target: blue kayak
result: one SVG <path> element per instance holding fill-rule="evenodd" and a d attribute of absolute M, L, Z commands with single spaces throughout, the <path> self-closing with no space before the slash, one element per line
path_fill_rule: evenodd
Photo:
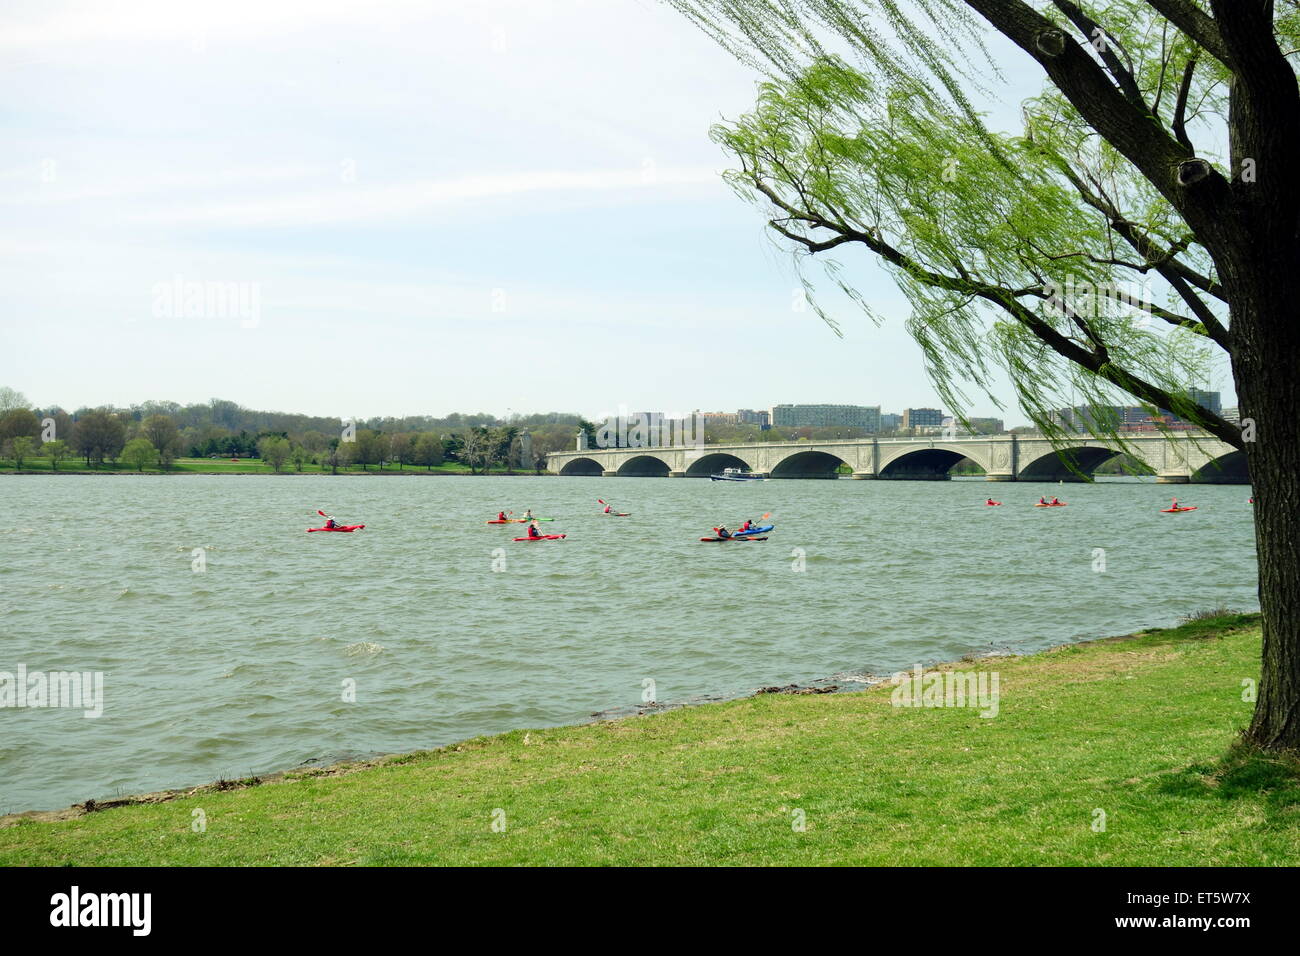
<path fill-rule="evenodd" d="M 769 532 L 774 529 L 774 525 L 768 525 L 766 526 L 759 526 L 753 527 L 745 531 L 737 531 L 733 533 L 733 537 L 739 537 Z"/>

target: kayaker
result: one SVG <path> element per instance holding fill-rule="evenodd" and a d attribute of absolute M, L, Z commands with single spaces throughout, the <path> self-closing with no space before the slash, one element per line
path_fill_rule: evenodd
<path fill-rule="evenodd" d="M 529 524 L 527 531 L 527 537 L 535 539 L 541 537 L 537 524 L 535 522 Z"/>
<path fill-rule="evenodd" d="M 508 520 L 504 511 L 499 511 L 498 515 L 496 520 L 500 522 L 505 522 Z"/>
<path fill-rule="evenodd" d="M 986 499 L 986 506 L 992 506 L 999 503 L 990 498 Z"/>
<path fill-rule="evenodd" d="M 724 525 L 715 529 L 716 534 L 719 539 L 727 539 L 732 537 L 732 535 Z"/>
<path fill-rule="evenodd" d="M 612 509 L 611 505 L 607 503 L 603 509 L 603 513 L 608 514 L 612 513 Z"/>
<path fill-rule="evenodd" d="M 326 521 L 324 527 L 328 529 L 333 529 L 339 526 L 336 521 L 332 516 L 328 516 Z"/>
<path fill-rule="evenodd" d="M 1040 496 L 1040 499 L 1039 504 L 1044 506 L 1048 504 L 1044 496 Z"/>
<path fill-rule="evenodd" d="M 739 530 L 741 532 L 747 532 L 753 528 L 754 526 L 752 519 L 746 519 L 745 521 Z"/>
<path fill-rule="evenodd" d="M 535 520 L 531 509 L 526 509 L 523 515 L 523 520 L 527 521 L 531 521 Z"/>
<path fill-rule="evenodd" d="M 1050 504 L 1054 506 L 1058 506 L 1061 504 L 1058 497 L 1054 496 Z"/>

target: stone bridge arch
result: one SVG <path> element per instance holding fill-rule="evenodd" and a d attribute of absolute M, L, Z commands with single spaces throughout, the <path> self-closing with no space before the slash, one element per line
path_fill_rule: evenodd
<path fill-rule="evenodd" d="M 752 463 L 730 452 L 712 452 L 703 455 L 689 464 L 685 471 L 685 477 L 707 477 L 726 468 L 738 468 L 748 471 L 756 470 Z"/>
<path fill-rule="evenodd" d="M 658 456 L 647 454 L 638 454 L 628 457 L 617 469 L 617 475 L 621 477 L 667 477 L 671 470 L 670 465 Z"/>
<path fill-rule="evenodd" d="M 987 474 L 991 469 L 985 444 L 951 445 L 936 443 L 928 447 L 899 451 L 883 458 L 877 477 L 881 479 L 912 480 L 949 480 L 951 468 L 964 459 L 970 459 Z"/>
<path fill-rule="evenodd" d="M 568 460 L 559 471 L 560 476 L 599 476 L 603 474 L 603 469 L 600 463 L 589 457 L 579 457 Z"/>
<path fill-rule="evenodd" d="M 1078 482 L 1091 480 L 1097 468 L 1107 461 L 1122 454 L 1121 450 L 1099 443 L 1083 443 L 1056 450 L 1049 450 L 1031 457 L 1022 463 L 1017 479 L 1023 481 L 1054 481 Z M 1140 453 L 1134 456 L 1146 460 Z"/>
<path fill-rule="evenodd" d="M 1190 481 L 1198 483 L 1221 484 L 1250 484 L 1250 477 L 1245 453 L 1237 450 L 1232 450 L 1212 460 L 1193 472 Z"/>
<path fill-rule="evenodd" d="M 769 473 L 771 478 L 835 478 L 841 465 L 850 464 L 840 457 L 827 452 L 815 449 L 807 449 L 794 452 L 779 460 L 771 469 Z"/>

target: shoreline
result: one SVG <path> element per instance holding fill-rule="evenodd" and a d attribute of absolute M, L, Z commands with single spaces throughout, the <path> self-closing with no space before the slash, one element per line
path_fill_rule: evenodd
<path fill-rule="evenodd" d="M 459 751 L 465 744 L 526 732 L 523 728 L 511 728 L 436 746 L 316 765 L 315 758 L 293 767 L 232 780 L 222 779 L 203 784 L 175 787 L 101 800 L 91 799 L 59 809 L 29 810 L 0 815 L 0 829 L 26 822 L 49 823 L 70 820 L 113 809 L 171 802 L 201 795 L 329 776 L 342 776 L 430 754 Z M 605 723 L 617 723 L 675 711 L 714 706 L 772 695 L 806 696 L 864 694 L 894 685 L 896 674 L 884 678 L 871 672 L 810 679 L 807 683 L 762 687 L 736 695 L 703 695 L 679 701 L 615 707 L 593 712 L 588 720 L 531 729 L 541 732 L 585 727 Z M 933 662 L 921 665 L 925 673 L 950 671 L 962 665 L 979 665 L 994 661 L 1026 660 L 1060 650 L 1131 641 L 1169 628 L 1147 627 L 1126 634 L 1062 643 L 1026 655 L 1009 648 L 984 654 L 968 654 L 956 660 Z M 1260 614 L 1253 611 L 1236 615 L 1257 623 Z"/>
<path fill-rule="evenodd" d="M 512 472 L 474 473 L 466 472 L 440 471 L 427 472 L 409 471 L 343 472 L 339 473 L 286 471 L 282 472 L 177 470 L 165 472 L 136 472 L 116 470 L 100 470 L 87 469 L 50 471 L 44 470 L 5 471 L 0 473 L 0 477 L 63 476 L 148 477 L 218 476 L 239 477 L 352 477 L 380 476 L 449 477 L 559 477 L 555 472 L 534 473 Z"/>
<path fill-rule="evenodd" d="M 487 739 L 520 732 L 522 728 L 512 728 L 434 746 L 317 764 L 328 757 L 311 759 L 291 768 L 266 772 L 234 780 L 221 779 L 204 784 L 181 786 L 98 800 L 93 798 L 59 809 L 36 809 L 0 814 L 0 829 L 26 820 L 41 822 L 57 822 L 117 808 L 169 802 L 207 793 L 243 789 L 311 777 L 344 775 L 421 755 L 457 749 L 472 740 Z M 753 698 L 768 694 L 788 694 L 799 695 L 861 692 L 888 683 L 888 678 L 872 679 L 871 675 L 839 678 L 839 683 L 820 686 L 837 678 L 817 678 L 806 684 L 764 687 L 736 695 L 705 695 L 680 701 L 621 706 L 593 712 L 587 720 L 530 729 L 556 730 L 616 722 L 683 709 L 708 706 Z M 941 668 L 948 664 L 934 664 L 926 667 Z M 842 687 L 841 684 L 861 684 L 855 687 Z M 1023 655 L 992 655 L 1009 658 Z"/>
<path fill-rule="evenodd" d="M 647 866 L 752 865 L 973 866 L 1248 866 L 1300 864 L 1300 756 L 1258 750 L 1240 740 L 1251 713 L 1240 683 L 1260 670 L 1261 626 L 1257 615 L 1206 611 L 1172 627 L 1088 640 L 1017 657 L 995 657 L 930 669 L 923 701 L 910 681 L 848 693 L 796 693 L 806 687 L 769 688 L 745 698 L 626 718 L 477 737 L 434 750 L 317 766 L 7 819 L 0 829 L 0 866 Z M 929 689 L 977 684 L 966 704 Z"/>

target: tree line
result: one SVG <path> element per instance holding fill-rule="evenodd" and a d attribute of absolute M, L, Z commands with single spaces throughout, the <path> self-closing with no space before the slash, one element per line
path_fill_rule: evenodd
<path fill-rule="evenodd" d="M 252 410 L 226 400 L 183 406 L 173 402 L 148 402 L 126 408 L 82 408 L 70 413 L 60 407 L 34 408 L 20 392 L 0 386 L 0 456 L 12 461 L 20 471 L 28 460 L 46 459 L 54 471 L 66 459 L 81 458 L 88 469 L 124 463 L 138 470 L 170 468 L 177 458 L 260 458 L 277 472 L 290 468 L 301 471 L 309 464 L 324 469 L 421 466 L 429 470 L 445 463 L 457 463 L 478 474 L 500 467 L 540 470 L 546 453 L 571 448 L 580 427 L 593 434 L 595 426 L 576 414 L 556 412 L 500 418 L 487 413 L 455 413 L 442 418 L 421 416 L 344 419 Z"/>

